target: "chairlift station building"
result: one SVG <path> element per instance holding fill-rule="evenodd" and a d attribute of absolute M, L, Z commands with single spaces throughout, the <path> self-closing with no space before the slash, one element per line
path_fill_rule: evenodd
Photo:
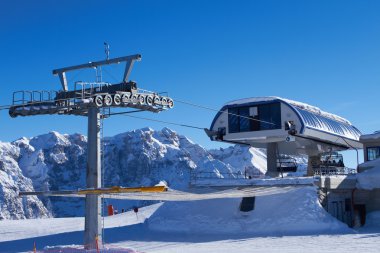
<path fill-rule="evenodd" d="M 282 154 L 295 155 L 308 155 L 308 176 L 317 176 L 318 181 L 320 202 L 328 212 L 338 219 L 350 226 L 359 226 L 365 224 L 365 216 L 367 212 L 380 210 L 380 189 L 366 190 L 358 189 L 356 176 L 352 174 L 337 176 L 339 167 L 345 169 L 342 156 L 336 152 L 351 149 L 356 150 L 364 148 L 365 161 L 376 159 L 380 157 L 380 133 L 368 135 L 362 135 L 360 131 L 347 120 L 341 117 L 321 110 L 314 106 L 278 97 L 257 97 L 237 100 L 226 103 L 220 110 L 212 122 L 210 130 L 205 130 L 211 140 L 240 144 L 244 144 L 260 148 L 267 148 L 267 176 L 279 176 L 278 160 Z M 368 169 L 365 163 L 357 168 L 359 173 Z"/>
<path fill-rule="evenodd" d="M 290 100 L 277 97 L 258 97 L 236 100 L 228 103 L 223 106 L 212 122 L 210 129 L 207 133 L 211 140 L 240 144 L 246 144 L 254 147 L 263 148 L 267 148 L 267 152 L 268 162 L 267 166 L 269 174 L 275 172 L 277 167 L 276 162 L 278 154 L 299 155 L 301 154 L 309 156 L 309 161 L 315 163 L 320 159 L 320 155 L 327 152 L 338 151 L 361 148 L 363 145 L 359 141 L 361 132 L 347 120 L 343 118 L 333 114 L 325 112 L 316 107 Z"/>

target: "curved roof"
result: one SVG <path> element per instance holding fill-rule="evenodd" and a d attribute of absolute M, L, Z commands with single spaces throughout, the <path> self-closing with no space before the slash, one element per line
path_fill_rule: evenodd
<path fill-rule="evenodd" d="M 362 133 L 347 120 L 337 115 L 323 111 L 317 107 L 313 106 L 303 103 L 291 100 L 278 97 L 256 97 L 254 98 L 249 98 L 237 100 L 226 103 L 223 108 L 245 104 L 259 104 L 263 102 L 281 101 L 290 106 L 297 114 L 304 125 L 302 128 L 301 132 L 303 132 L 304 128 L 307 128 L 327 133 L 357 141 L 359 141 L 360 135 Z"/>

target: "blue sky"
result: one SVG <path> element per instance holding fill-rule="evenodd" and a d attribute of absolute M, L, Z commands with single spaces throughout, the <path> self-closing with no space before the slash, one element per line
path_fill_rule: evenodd
<path fill-rule="evenodd" d="M 107 41 L 111 47 L 111 57 L 141 53 L 143 61 L 136 63 L 131 77 L 144 89 L 169 92 L 170 96 L 219 109 L 225 102 L 235 99 L 258 96 L 279 96 L 308 103 L 347 118 L 365 134 L 380 129 L 379 97 L 380 71 L 380 1 L 162 1 L 16 1 L 0 1 L 0 24 L 1 84 L 0 105 L 11 103 L 12 92 L 18 90 L 59 90 L 60 86 L 59 79 L 51 74 L 51 69 L 97 60 L 104 59 L 103 41 Z M 11 119 L 5 111 L 0 111 L 0 141 L 11 141 L 22 136 L 28 137 L 54 130 L 64 133 L 86 133 L 86 118 L 72 116 L 42 116 Z M 216 113 L 178 104 L 173 110 L 155 115 L 145 112 L 141 116 L 204 127 L 208 127 Z M 121 116 L 108 119 L 105 123 L 105 134 L 110 135 L 147 126 L 160 129 L 166 125 Z M 219 147 L 220 143 L 211 143 L 202 131 L 168 126 L 206 147 Z M 115 82 L 114 77 L 121 77 L 121 68 L 117 67 L 103 72 L 105 80 Z M 90 70 L 77 76 L 73 80 L 94 80 L 94 72 Z"/>

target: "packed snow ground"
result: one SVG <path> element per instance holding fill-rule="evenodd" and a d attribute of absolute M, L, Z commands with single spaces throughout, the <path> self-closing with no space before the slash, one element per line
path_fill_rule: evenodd
<path fill-rule="evenodd" d="M 257 197 L 254 211 L 245 213 L 239 211 L 240 199 L 207 200 L 188 202 L 168 202 L 155 204 L 140 209 L 137 215 L 132 211 L 109 217 L 105 217 L 105 231 L 104 236 L 107 247 L 118 247 L 129 248 L 138 252 L 230 252 L 361 252 L 378 252 L 380 245 L 380 212 L 368 214 L 367 225 L 357 231 L 351 229 L 328 214 L 318 203 L 315 187 L 306 187 L 287 193 L 269 196 Z M 32 250 L 34 242 L 39 250 L 47 246 L 66 245 L 62 247 L 83 244 L 84 218 L 49 218 L 47 219 L 10 220 L 0 221 L 0 252 L 27 252 Z"/>

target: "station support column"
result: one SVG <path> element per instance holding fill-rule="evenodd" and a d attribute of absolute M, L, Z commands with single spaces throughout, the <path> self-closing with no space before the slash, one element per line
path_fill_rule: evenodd
<path fill-rule="evenodd" d="M 267 146 L 267 170 L 266 175 L 272 177 L 278 177 L 279 175 L 279 173 L 277 169 L 277 154 L 278 144 L 276 143 L 268 143 Z"/>
<path fill-rule="evenodd" d="M 99 108 L 92 107 L 88 109 L 88 133 L 87 156 L 86 183 L 87 188 L 101 188 L 101 164 L 100 141 L 100 115 Z M 84 244 L 87 249 L 93 249 L 101 244 L 102 240 L 101 213 L 101 197 L 98 195 L 89 195 L 86 195 L 85 206 L 85 225 Z"/>
<path fill-rule="evenodd" d="M 319 155 L 315 155 L 313 156 L 309 156 L 308 159 L 307 176 L 314 176 L 314 172 L 313 168 L 315 167 L 319 167 L 321 163 L 320 158 L 321 160 L 321 156 Z"/>

